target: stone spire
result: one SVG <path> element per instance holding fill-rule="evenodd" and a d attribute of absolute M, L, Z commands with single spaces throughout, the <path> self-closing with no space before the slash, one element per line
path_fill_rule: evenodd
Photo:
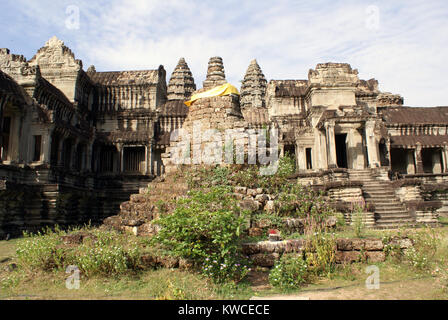
<path fill-rule="evenodd" d="M 241 107 L 244 108 L 252 107 L 256 108 L 261 107 L 265 107 L 265 98 L 267 83 L 266 79 L 260 67 L 255 59 L 251 61 L 251 62 L 246 72 L 241 88 Z"/>
<path fill-rule="evenodd" d="M 196 87 L 192 74 L 184 58 L 180 58 L 178 63 L 171 76 L 167 89 L 168 100 L 187 100 L 196 89 Z"/>
<path fill-rule="evenodd" d="M 203 88 L 205 89 L 209 89 L 226 83 L 225 75 L 224 70 L 223 61 L 221 57 L 212 57 L 209 61 L 206 79 L 203 83 Z"/>

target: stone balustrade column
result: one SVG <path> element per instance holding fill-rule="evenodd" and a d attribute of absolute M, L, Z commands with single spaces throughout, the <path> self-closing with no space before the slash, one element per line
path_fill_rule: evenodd
<path fill-rule="evenodd" d="M 124 172 L 124 149 L 123 144 L 119 143 L 118 145 L 117 143 L 117 148 L 119 155 L 119 171 L 120 173 Z"/>
<path fill-rule="evenodd" d="M 93 170 L 92 165 L 93 147 L 93 141 L 89 141 L 86 148 L 86 161 L 85 170 L 88 172 L 92 172 Z"/>
<path fill-rule="evenodd" d="M 61 136 L 59 140 L 57 154 L 57 166 L 61 166 L 63 165 L 64 157 L 64 149 L 63 151 L 64 143 L 64 136 Z"/>
<path fill-rule="evenodd" d="M 369 167 L 372 168 L 379 167 L 380 165 L 378 159 L 378 145 L 376 142 L 374 131 L 375 123 L 374 121 L 366 121 L 365 127 L 366 139 L 368 158 Z"/>
<path fill-rule="evenodd" d="M 444 173 L 448 172 L 448 146 L 446 143 L 442 149 L 442 156 L 443 162 L 442 169 Z"/>
<path fill-rule="evenodd" d="M 336 147 L 335 142 L 335 138 L 334 129 L 335 123 L 333 122 L 327 122 L 326 124 L 325 122 L 326 134 L 327 149 L 328 159 L 328 168 L 337 168 Z"/>
<path fill-rule="evenodd" d="M 422 147 L 420 143 L 417 143 L 417 145 L 415 151 L 416 172 L 417 174 L 422 173 L 424 173 L 422 158 Z"/>
<path fill-rule="evenodd" d="M 43 134 L 42 137 L 41 144 L 42 142 L 42 155 L 43 153 L 42 162 L 45 163 L 50 164 L 51 159 L 51 147 L 50 147 L 52 143 L 52 130 L 48 130 L 47 133 Z"/>

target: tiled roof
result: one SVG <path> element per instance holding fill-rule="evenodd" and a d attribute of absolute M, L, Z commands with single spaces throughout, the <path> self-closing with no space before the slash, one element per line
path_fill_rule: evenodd
<path fill-rule="evenodd" d="M 378 110 L 383 116 L 384 121 L 388 124 L 444 124 L 448 124 L 448 107 L 386 107 L 384 108 L 379 108 Z"/>
<path fill-rule="evenodd" d="M 12 95 L 17 99 L 21 101 L 26 101 L 25 97 L 25 93 L 22 87 L 14 80 L 8 75 L 0 70 L 0 93 L 5 95 L 7 94 Z"/>
<path fill-rule="evenodd" d="M 271 80 L 271 81 L 275 86 L 275 96 L 278 97 L 296 97 L 303 96 L 305 93 L 308 87 L 308 81 L 306 80 Z"/>
<path fill-rule="evenodd" d="M 424 147 L 440 147 L 444 145 L 444 144 L 448 144 L 448 135 L 411 135 L 407 136 L 391 136 L 391 146 L 396 147 L 411 147 L 415 146 L 419 143 Z"/>
<path fill-rule="evenodd" d="M 184 101 L 180 100 L 175 100 L 173 101 L 169 101 L 160 107 L 161 115 L 164 116 L 185 116 L 189 113 L 189 109 L 184 103 Z"/>
<path fill-rule="evenodd" d="M 65 94 L 53 85 L 43 78 L 39 76 L 38 81 L 39 84 L 44 90 L 45 91 L 50 93 L 63 103 L 67 105 L 72 106 L 72 104 L 65 95 Z"/>
<path fill-rule="evenodd" d="M 103 132 L 97 133 L 97 137 L 101 140 L 106 142 L 136 142 L 145 144 L 152 139 L 152 132 L 148 131 L 115 131 L 113 132 Z"/>
<path fill-rule="evenodd" d="M 120 85 L 145 84 L 152 84 L 158 82 L 158 78 L 159 70 L 142 70 L 138 71 L 122 71 L 100 72 L 91 72 L 87 73 L 90 78 L 94 83 L 107 86 Z"/>

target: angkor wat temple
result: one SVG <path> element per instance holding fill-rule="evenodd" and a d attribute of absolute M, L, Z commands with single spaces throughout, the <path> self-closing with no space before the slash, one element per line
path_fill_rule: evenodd
<path fill-rule="evenodd" d="M 82 63 L 63 42 L 53 36 L 30 60 L 0 48 L 0 235 L 15 234 L 53 224 L 67 225 L 88 222 L 99 222 L 119 211 L 119 205 L 165 171 L 166 154 L 169 149 L 171 132 L 181 127 L 189 116 L 194 120 L 200 119 L 204 105 L 211 110 L 226 109 L 227 105 L 231 112 L 225 115 L 227 124 L 234 120 L 246 128 L 278 128 L 280 154 L 290 153 L 296 157 L 297 177 L 305 183 L 318 184 L 340 181 L 329 191 L 335 200 L 348 202 L 359 196 L 376 204 L 371 224 L 384 227 L 395 226 L 401 222 L 435 222 L 438 215 L 448 212 L 448 199 L 445 195 L 448 166 L 448 107 L 404 107 L 402 96 L 379 91 L 377 79 L 360 80 L 356 69 L 345 63 L 323 63 L 310 70 L 306 80 L 267 80 L 255 59 L 250 63 L 241 86 L 240 95 L 205 99 L 188 108 L 184 103 L 192 94 L 226 83 L 222 58 L 210 58 L 207 76 L 202 89 L 197 91 L 191 71 L 182 57 L 167 83 L 163 65 L 155 70 L 97 72 L 93 66 L 84 71 Z"/>

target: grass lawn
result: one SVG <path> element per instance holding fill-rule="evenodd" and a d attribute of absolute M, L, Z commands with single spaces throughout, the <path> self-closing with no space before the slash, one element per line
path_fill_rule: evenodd
<path fill-rule="evenodd" d="M 284 291 L 270 286 L 268 280 L 268 270 L 260 268 L 252 271 L 244 282 L 234 285 L 217 285 L 199 274 L 175 269 L 166 269 L 146 270 L 130 275 L 109 277 L 99 276 L 88 278 L 81 276 L 79 289 L 70 290 L 66 288 L 66 279 L 69 275 L 61 271 L 48 272 L 25 270 L 19 266 L 11 271 L 11 265 L 16 263 L 16 246 L 20 239 L 13 239 L 9 241 L 0 241 L 0 299 L 167 299 L 199 299 L 249 299 L 253 297 L 267 297 L 281 299 L 301 298 L 318 299 L 448 299 L 448 219 L 442 219 L 442 228 L 436 228 L 435 232 L 440 242 L 436 253 L 431 259 L 430 266 L 424 270 L 417 270 L 408 263 L 391 258 L 385 262 L 376 264 L 380 272 L 380 286 L 378 290 L 366 288 L 365 283 L 368 275 L 365 270 L 368 265 L 360 263 L 338 267 L 337 272 L 330 277 L 318 279 L 315 283 L 290 291 Z M 381 237 L 387 234 L 401 233 L 405 232 L 414 233 L 420 230 L 380 231 L 369 230 L 365 232 L 364 237 Z M 347 229 L 338 233 L 340 237 L 353 236 L 353 231 Z"/>

